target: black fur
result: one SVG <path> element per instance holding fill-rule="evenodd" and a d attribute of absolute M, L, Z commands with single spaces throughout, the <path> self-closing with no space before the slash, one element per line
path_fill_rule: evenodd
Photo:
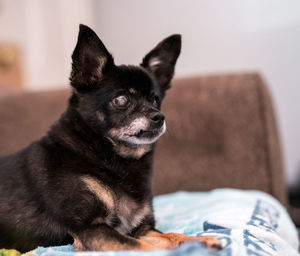
<path fill-rule="evenodd" d="M 153 142 L 144 153 L 138 156 L 120 154 L 116 148 L 122 148 L 134 152 L 145 145 L 136 145 L 112 139 L 107 136 L 113 127 L 117 129 L 126 125 L 139 116 L 144 116 L 157 126 L 157 120 L 163 121 L 163 117 L 159 110 L 161 102 L 173 76 L 175 64 L 181 48 L 181 40 L 179 35 L 174 35 L 164 40 L 145 57 L 140 67 L 136 66 L 116 66 L 111 55 L 97 36 L 90 28 L 80 24 L 80 30 L 76 47 L 72 56 L 72 71 L 70 79 L 73 90 L 67 109 L 44 137 L 15 154 L 0 158 L 0 248 L 13 248 L 24 252 L 39 246 L 50 246 L 72 243 L 75 238 L 80 240 L 82 250 L 99 250 L 109 248 L 109 241 L 114 240 L 122 244 L 126 243 L 134 245 L 136 241 L 128 239 L 125 235 L 137 237 L 154 228 L 154 221 L 151 203 L 152 198 L 151 181 L 153 150 Z M 82 181 L 81 177 L 88 177 L 101 184 L 113 195 L 115 205 L 123 204 L 122 200 L 128 200 L 128 205 L 133 205 L 138 213 L 140 205 L 150 205 L 150 210 L 144 214 L 138 224 L 122 229 L 122 216 L 99 198 Z M 112 99 L 123 93 L 130 99 L 130 106 L 123 110 L 112 107 Z M 159 60 L 150 66 L 152 59 Z M 130 89 L 134 89 L 134 93 L 129 93 Z M 115 231 L 119 229 L 127 231 Z"/>

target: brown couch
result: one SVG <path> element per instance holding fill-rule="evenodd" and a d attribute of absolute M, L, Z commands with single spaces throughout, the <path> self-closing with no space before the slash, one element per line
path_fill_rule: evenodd
<path fill-rule="evenodd" d="M 261 77 L 257 74 L 237 74 L 233 75 L 225 75 L 174 79 L 173 88 L 168 91 L 163 107 L 167 122 L 167 132 L 159 141 L 157 146 L 155 160 L 154 190 L 156 194 L 166 193 L 179 190 L 198 191 L 204 191 L 220 187 L 230 187 L 244 189 L 257 189 L 271 194 L 287 206 L 287 199 L 280 143 L 270 95 Z M 3 97 L 0 101 L 0 155 L 8 154 L 14 152 L 43 135 L 64 110 L 69 96 L 69 90 L 29 93 Z"/>

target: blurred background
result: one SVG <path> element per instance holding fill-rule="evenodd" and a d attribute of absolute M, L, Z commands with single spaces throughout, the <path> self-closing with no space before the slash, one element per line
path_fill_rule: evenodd
<path fill-rule="evenodd" d="M 51 90 L 59 88 L 67 88 L 70 70 L 71 54 L 75 46 L 79 23 L 84 23 L 94 29 L 114 56 L 117 64 L 138 64 L 150 49 L 163 38 L 173 33 L 180 33 L 183 37 L 183 49 L 176 70 L 177 77 L 199 74 L 224 73 L 250 71 L 259 71 L 267 82 L 273 95 L 278 118 L 284 152 L 287 182 L 292 185 L 300 171 L 300 7 L 300 0 L 229 0 L 225 1 L 209 0 L 192 0 L 186 1 L 174 0 L 154 1 L 129 0 L 0 0 L 0 96 L 17 91 Z"/>

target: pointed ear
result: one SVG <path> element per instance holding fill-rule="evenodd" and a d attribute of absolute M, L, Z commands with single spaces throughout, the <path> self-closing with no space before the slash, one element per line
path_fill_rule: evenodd
<path fill-rule="evenodd" d="M 79 90 L 86 90 L 90 89 L 95 86 L 96 82 L 100 82 L 107 67 L 113 65 L 113 59 L 111 55 L 107 50 L 102 42 L 99 38 L 94 31 L 87 26 L 80 24 L 78 37 L 77 44 L 72 55 L 72 70 L 70 78 L 71 84 L 74 87 Z"/>
<path fill-rule="evenodd" d="M 181 50 L 181 36 L 177 34 L 168 37 L 162 41 L 152 50 L 145 56 L 141 65 L 141 66 L 145 68 L 153 74 L 157 81 L 160 86 L 163 93 L 170 87 L 170 83 L 173 76 L 176 62 Z"/>

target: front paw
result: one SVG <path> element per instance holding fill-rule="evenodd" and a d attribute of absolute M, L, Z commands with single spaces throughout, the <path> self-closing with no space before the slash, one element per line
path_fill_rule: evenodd
<path fill-rule="evenodd" d="M 144 241 L 141 241 L 140 239 L 139 244 L 140 242 L 140 248 L 139 246 L 138 250 L 155 250 L 160 249 L 158 248 L 152 244 L 148 243 Z"/>
<path fill-rule="evenodd" d="M 168 234 L 163 234 L 164 237 L 169 239 L 170 243 L 171 243 L 171 247 L 175 248 L 176 247 L 186 242 L 191 241 L 197 241 L 205 244 L 207 248 L 211 250 L 212 251 L 216 251 L 222 249 L 221 241 L 216 238 L 211 236 L 203 237 L 198 237 L 188 236 L 180 234 L 174 233 L 166 233 Z"/>

